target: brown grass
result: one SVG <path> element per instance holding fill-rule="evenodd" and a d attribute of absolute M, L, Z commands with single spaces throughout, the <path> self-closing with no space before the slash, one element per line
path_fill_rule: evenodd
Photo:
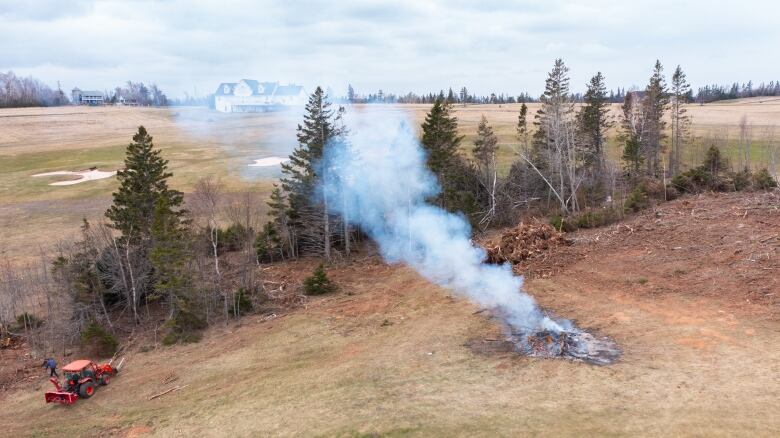
<path fill-rule="evenodd" d="M 528 281 L 527 288 L 547 308 L 618 342 L 625 354 L 614 366 L 598 367 L 564 361 L 531 359 L 504 353 L 476 354 L 467 346 L 471 341 L 501 337 L 495 324 L 468 303 L 431 284 L 406 267 L 384 265 L 373 257 L 330 269 L 329 275 L 342 287 L 339 293 L 309 300 L 304 308 L 265 322 L 260 316 L 247 318 L 241 327 L 213 328 L 200 344 L 129 353 L 126 370 L 93 398 L 68 408 L 43 404 L 42 391 L 49 386 L 43 377 L 29 388 L 5 396 L 0 416 L 8 436 L 125 435 L 143 431 L 155 436 L 530 436 L 778 436 L 780 419 L 775 413 L 779 390 L 780 331 L 775 304 L 746 300 L 741 284 L 760 287 L 777 263 L 777 245 L 766 240 L 767 224 L 777 231 L 778 213 L 767 208 L 766 199 L 738 194 L 674 201 L 664 206 L 660 218 L 651 213 L 636 218 L 608 239 L 603 229 L 575 233 L 576 245 L 560 249 L 577 254 L 557 253 L 546 264 L 564 264 L 549 276 Z M 674 245 L 669 231 L 693 211 L 690 227 L 705 230 Z M 775 251 L 772 256 L 743 262 L 734 252 L 760 246 Z M 271 268 L 292 273 L 310 272 L 315 262 L 303 261 Z M 148 397 L 174 385 L 190 386 L 149 402 Z M 717 282 L 719 276 L 743 275 L 740 281 Z M 174 372 L 180 378 L 173 384 L 162 383 Z M 627 234 L 631 245 L 616 244 L 625 239 Z M 685 268 L 672 276 L 674 266 Z"/>

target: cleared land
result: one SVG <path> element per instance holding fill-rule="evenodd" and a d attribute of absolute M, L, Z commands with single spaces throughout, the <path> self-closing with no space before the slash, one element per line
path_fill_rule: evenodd
<path fill-rule="evenodd" d="M 161 109 L 117 107 L 63 107 L 57 108 L 0 109 L 0 251 L 0 255 L 19 262 L 31 262 L 41 247 L 48 250 L 54 241 L 77 232 L 81 218 L 99 219 L 110 203 L 110 195 L 117 184 L 113 178 L 60 187 L 49 186 L 50 178 L 31 178 L 34 174 L 57 171 L 76 171 L 95 167 L 106 172 L 121 167 L 125 148 L 139 125 L 144 125 L 164 152 L 174 174 L 172 185 L 186 192 L 191 191 L 195 181 L 206 174 L 220 177 L 229 192 L 253 191 L 265 197 L 278 173 L 277 167 L 248 167 L 257 159 L 272 156 L 287 156 L 295 146 L 295 127 L 301 118 L 293 112 L 254 114 L 224 114 L 204 109 L 180 108 Z M 744 114 L 751 125 L 754 163 L 768 163 L 767 146 L 780 143 L 780 130 L 775 138 L 774 130 L 780 123 L 780 100 L 775 98 L 755 98 L 737 101 L 689 106 L 688 110 L 694 121 L 694 133 L 698 136 L 711 136 L 725 139 L 723 146 L 728 156 L 734 156 L 740 120 Z M 454 106 L 464 138 L 464 149 L 470 148 L 481 115 L 485 114 L 494 126 L 499 139 L 500 168 L 506 171 L 514 158 L 515 132 L 519 105 L 480 105 Z M 429 105 L 371 105 L 371 111 L 405 111 L 419 128 Z M 685 156 L 688 161 L 698 163 L 708 143 L 698 140 Z M 617 144 L 613 141 L 610 156 L 619 157 Z M 531 119 L 538 106 L 532 103 L 528 108 Z M 366 107 L 358 105 L 348 111 L 363 111 Z M 619 106 L 614 104 L 613 112 L 617 113 Z"/>
<path fill-rule="evenodd" d="M 0 419 L 8 436 L 69 436 L 85 434 L 107 436 L 375 436 L 779 436 L 780 420 L 775 410 L 780 396 L 780 322 L 777 317 L 780 294 L 780 200 L 777 193 L 709 195 L 676 200 L 610 227 L 573 233 L 574 245 L 561 247 L 518 268 L 529 275 L 527 288 L 545 308 L 619 342 L 625 355 L 613 366 L 599 367 L 559 360 L 538 360 L 472 346 L 501 336 L 494 322 L 463 299 L 452 297 L 405 267 L 386 265 L 372 255 L 330 271 L 342 289 L 333 295 L 308 300 L 304 306 L 273 318 L 259 315 L 245 319 L 241 327 L 212 328 L 202 343 L 130 354 L 125 372 L 91 399 L 67 408 L 43 404 L 42 391 L 50 384 L 42 377 L 14 392 L 3 395 Z M 263 275 L 293 284 L 313 268 L 313 260 L 267 267 Z M 178 384 L 190 386 L 153 400 L 148 397 Z M 161 383 L 176 375 L 175 383 Z"/>

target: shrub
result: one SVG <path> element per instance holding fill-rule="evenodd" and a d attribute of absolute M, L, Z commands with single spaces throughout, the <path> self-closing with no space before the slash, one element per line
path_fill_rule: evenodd
<path fill-rule="evenodd" d="M 752 176 L 749 170 L 746 169 L 741 171 L 732 173 L 731 175 L 732 181 L 732 187 L 734 191 L 742 191 L 751 188 Z M 726 191 L 716 187 L 712 190 L 722 191 Z"/>
<path fill-rule="evenodd" d="M 217 234 L 218 250 L 221 252 L 234 252 L 240 250 L 252 232 L 252 230 L 245 228 L 243 225 L 236 223 L 229 225 L 226 229 L 218 229 Z"/>
<path fill-rule="evenodd" d="M 44 322 L 28 312 L 24 312 L 16 317 L 15 330 L 21 330 L 32 329 L 40 327 Z"/>
<path fill-rule="evenodd" d="M 94 353 L 103 356 L 108 356 L 112 355 L 116 352 L 118 345 L 116 338 L 96 322 L 90 322 L 82 333 L 82 343 Z"/>
<path fill-rule="evenodd" d="M 256 235 L 254 245 L 256 256 L 258 262 L 274 261 L 274 256 L 278 256 L 281 261 L 282 244 L 281 239 L 273 222 L 269 222 L 264 225 L 262 232 Z"/>
<path fill-rule="evenodd" d="M 187 343 L 198 342 L 202 336 L 200 331 L 207 327 L 206 321 L 199 315 L 193 311 L 185 301 L 180 299 L 179 302 L 179 308 L 173 317 L 168 320 L 165 324 L 167 332 L 162 341 L 163 345 L 172 345 L 178 343 Z"/>
<path fill-rule="evenodd" d="M 252 302 L 248 294 L 244 288 L 239 288 L 235 295 L 235 298 L 231 304 L 230 310 L 231 314 L 236 315 L 245 315 L 251 312 L 253 307 Z"/>
<path fill-rule="evenodd" d="M 627 198 L 624 204 L 625 211 L 629 212 L 636 212 L 640 211 L 649 207 L 650 203 L 649 198 L 644 189 L 644 186 L 640 184 L 640 185 L 634 188 Z"/>
<path fill-rule="evenodd" d="M 577 228 L 594 228 L 604 226 L 615 222 L 620 219 L 620 214 L 616 209 L 610 208 L 595 210 L 587 210 L 582 212 L 576 216 L 577 224 Z"/>
<path fill-rule="evenodd" d="M 324 264 L 320 263 L 311 276 L 304 279 L 303 285 L 304 291 L 306 295 L 322 295 L 334 291 L 336 287 L 327 276 L 324 268 Z"/>
<path fill-rule="evenodd" d="M 572 232 L 581 229 L 595 228 L 607 225 L 618 221 L 621 217 L 619 211 L 613 208 L 607 208 L 603 209 L 589 209 L 576 213 L 564 218 L 559 213 L 550 217 L 549 222 L 556 230 L 568 232 Z"/>
<path fill-rule="evenodd" d="M 768 171 L 768 169 L 764 168 L 753 174 L 753 187 L 758 190 L 767 190 L 778 187 L 777 181 L 772 177 Z"/>

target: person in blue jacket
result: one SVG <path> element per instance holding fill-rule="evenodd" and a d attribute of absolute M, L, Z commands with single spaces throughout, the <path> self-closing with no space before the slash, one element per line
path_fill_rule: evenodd
<path fill-rule="evenodd" d="M 50 370 L 50 377 L 54 377 L 55 375 L 58 379 L 60 377 L 56 371 L 57 364 L 56 361 L 52 358 L 49 358 L 45 359 L 42 366 L 47 369 Z"/>

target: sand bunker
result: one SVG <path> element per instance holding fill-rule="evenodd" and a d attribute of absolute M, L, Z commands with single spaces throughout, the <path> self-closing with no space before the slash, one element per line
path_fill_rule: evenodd
<path fill-rule="evenodd" d="M 32 177 L 60 176 L 58 175 L 79 176 L 80 178 L 71 180 L 59 181 L 48 184 L 54 186 L 61 186 L 77 184 L 82 182 L 108 178 L 116 175 L 117 171 L 112 171 L 108 172 L 95 169 L 75 172 L 71 171 L 59 171 L 36 174 Z"/>
<path fill-rule="evenodd" d="M 254 163 L 247 165 L 253 167 L 268 167 L 280 165 L 282 163 L 289 161 L 289 158 L 272 156 L 254 160 Z"/>

